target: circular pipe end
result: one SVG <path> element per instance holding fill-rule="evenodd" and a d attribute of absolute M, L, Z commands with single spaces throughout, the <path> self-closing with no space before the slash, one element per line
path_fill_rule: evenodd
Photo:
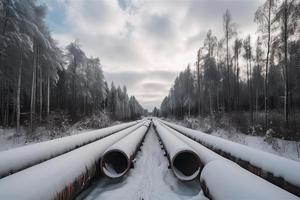
<path fill-rule="evenodd" d="M 117 178 L 121 177 L 129 170 L 130 166 L 130 160 L 126 154 L 123 151 L 115 149 L 116 150 L 111 150 L 106 152 L 103 156 L 101 160 L 100 166 L 103 173 L 107 176 L 111 178 Z"/>
<path fill-rule="evenodd" d="M 185 151 L 180 151 L 176 153 L 172 160 L 172 167 L 173 171 L 177 178 L 183 181 L 190 181 L 196 178 L 198 175 L 200 171 L 201 167 L 201 165 L 199 157 L 193 151 L 187 150 L 183 150 Z"/>

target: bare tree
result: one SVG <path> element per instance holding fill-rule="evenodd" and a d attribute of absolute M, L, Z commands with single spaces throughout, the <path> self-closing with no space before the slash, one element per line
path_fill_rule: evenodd
<path fill-rule="evenodd" d="M 273 21 L 274 17 L 274 13 L 276 5 L 276 4 L 275 0 L 268 0 L 260 7 L 259 7 L 255 14 L 255 20 L 259 25 L 259 31 L 263 33 L 264 34 L 264 38 L 268 38 L 266 40 L 266 46 L 267 50 L 266 54 L 265 73 L 265 81 L 264 88 L 265 98 L 264 102 L 265 106 L 265 129 L 268 130 L 268 71 L 270 59 L 269 57 L 271 48 L 271 39 L 272 30 L 274 22 Z"/>
<path fill-rule="evenodd" d="M 227 111 L 230 111 L 231 109 L 231 101 L 230 84 L 230 73 L 229 54 L 229 42 L 231 39 L 236 33 L 236 28 L 234 23 L 232 23 L 231 15 L 229 10 L 227 9 L 225 12 L 224 16 L 223 14 L 223 27 L 226 43 L 226 56 L 227 74 Z"/>

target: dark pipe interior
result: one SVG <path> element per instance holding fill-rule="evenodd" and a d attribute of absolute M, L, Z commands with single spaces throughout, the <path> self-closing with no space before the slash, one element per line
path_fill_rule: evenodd
<path fill-rule="evenodd" d="M 112 172 L 111 170 L 112 168 L 114 173 L 115 172 L 119 174 L 124 172 L 128 167 L 128 163 L 127 158 L 124 154 L 124 153 L 117 151 L 113 151 L 106 153 L 103 159 L 103 167 L 108 171 Z"/>
<path fill-rule="evenodd" d="M 199 168 L 199 161 L 196 155 L 190 152 L 180 152 L 175 158 L 173 162 L 173 167 L 174 167 L 179 171 L 186 176 L 190 176 L 194 174 Z"/>

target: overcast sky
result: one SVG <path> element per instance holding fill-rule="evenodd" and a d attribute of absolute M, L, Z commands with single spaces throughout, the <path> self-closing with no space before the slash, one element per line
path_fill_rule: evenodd
<path fill-rule="evenodd" d="M 48 13 L 46 19 L 54 38 L 58 41 L 60 46 L 63 47 L 73 40 L 78 39 L 82 47 L 88 56 L 99 57 L 102 63 L 105 77 L 108 82 L 114 81 L 118 85 L 126 85 L 130 95 L 135 95 L 141 104 L 146 108 L 151 110 L 155 106 L 159 107 L 162 100 L 166 95 L 179 71 L 183 70 L 189 63 L 193 64 L 196 59 L 196 52 L 201 45 L 208 29 L 212 29 L 214 35 L 219 38 L 223 37 L 222 28 L 222 16 L 227 7 L 231 11 L 233 20 L 237 25 L 240 37 L 250 34 L 255 34 L 257 27 L 253 20 L 257 7 L 262 4 L 264 0 L 40 0 L 48 5 Z"/>

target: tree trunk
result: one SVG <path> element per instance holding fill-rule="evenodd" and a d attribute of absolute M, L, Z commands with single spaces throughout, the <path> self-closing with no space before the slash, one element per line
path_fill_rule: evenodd
<path fill-rule="evenodd" d="M 250 83 L 249 81 L 250 87 L 250 103 L 251 119 L 251 125 L 253 128 L 254 124 L 254 120 L 253 107 L 253 93 L 252 89 L 253 91 L 252 82 L 252 72 L 251 61 L 251 57 L 249 60 L 249 74 L 250 78 L 249 76 L 250 80 L 249 78 Z"/>
<path fill-rule="evenodd" d="M 50 106 L 50 70 L 48 70 L 47 79 L 47 120 L 49 120 Z"/>
<path fill-rule="evenodd" d="M 287 0 L 285 0 L 284 5 L 285 3 L 284 14 L 284 54 L 285 72 L 285 121 L 287 129 L 289 126 L 289 75 L 287 55 L 288 53 L 287 43 L 288 39 L 288 32 L 287 28 L 288 22 L 288 17 Z"/>
<path fill-rule="evenodd" d="M 268 31 L 267 48 L 266 62 L 265 77 L 264 89 L 265 97 L 264 101 L 265 111 L 265 129 L 267 132 L 268 128 L 268 76 L 269 58 L 270 49 L 271 31 L 271 1 L 269 0 L 268 17 Z"/>
<path fill-rule="evenodd" d="M 35 48 L 34 48 L 35 50 L 33 54 L 33 59 L 32 76 L 32 80 L 31 91 L 31 95 L 30 112 L 30 123 L 31 131 L 33 131 L 33 125 L 35 118 L 35 108 L 36 102 L 35 104 L 36 88 L 36 64 L 37 60 L 36 59 L 37 50 L 37 46 L 38 45 L 34 44 Z"/>
<path fill-rule="evenodd" d="M 20 50 L 20 62 L 18 74 L 17 91 L 16 108 L 16 132 L 19 133 L 20 131 L 20 101 L 21 87 L 22 73 L 23 57 L 23 53 L 21 48 Z"/>
<path fill-rule="evenodd" d="M 231 109 L 230 94 L 230 73 L 229 58 L 229 45 L 228 47 L 229 37 L 228 39 L 229 35 L 228 30 L 225 31 L 227 31 L 226 36 L 226 54 L 227 70 L 227 88 L 228 86 L 227 91 L 227 110 L 229 113 Z"/>
<path fill-rule="evenodd" d="M 42 121 L 42 115 L 43 101 L 42 90 L 43 92 L 42 75 L 42 68 L 39 62 L 38 62 L 39 74 L 39 123 L 43 122 Z M 40 56 L 39 54 L 41 53 L 39 52 L 38 56 Z M 39 61 L 39 57 L 38 60 Z"/>

